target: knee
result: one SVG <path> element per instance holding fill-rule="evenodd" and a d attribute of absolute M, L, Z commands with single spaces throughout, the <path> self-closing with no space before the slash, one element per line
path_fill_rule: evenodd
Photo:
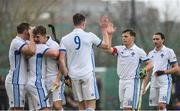
<path fill-rule="evenodd" d="M 166 108 L 166 104 L 164 103 L 160 103 L 159 106 L 159 110 L 167 109 Z"/>
<path fill-rule="evenodd" d="M 62 105 L 61 102 L 54 102 L 53 107 L 55 110 L 61 110 L 62 109 Z"/>

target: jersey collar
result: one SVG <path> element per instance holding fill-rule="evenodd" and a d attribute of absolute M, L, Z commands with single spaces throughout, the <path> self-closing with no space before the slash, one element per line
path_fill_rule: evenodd
<path fill-rule="evenodd" d="M 159 50 L 161 51 L 157 51 L 155 47 L 153 51 L 154 53 L 161 52 L 165 51 L 166 47 L 164 44 L 163 47 Z"/>
<path fill-rule="evenodd" d="M 126 48 L 124 45 L 124 50 L 133 50 L 137 47 L 136 44 L 133 44 L 133 46 L 129 48 Z"/>
<path fill-rule="evenodd" d="M 72 31 L 82 31 L 83 33 L 84 30 L 80 28 L 76 28 Z"/>

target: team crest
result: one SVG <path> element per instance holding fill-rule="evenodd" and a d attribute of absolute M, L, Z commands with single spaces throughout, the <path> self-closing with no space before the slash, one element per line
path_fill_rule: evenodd
<path fill-rule="evenodd" d="M 164 56 L 163 52 L 160 56 L 161 56 L 162 59 Z"/>
<path fill-rule="evenodd" d="M 133 52 L 130 54 L 133 56 L 136 54 Z"/>

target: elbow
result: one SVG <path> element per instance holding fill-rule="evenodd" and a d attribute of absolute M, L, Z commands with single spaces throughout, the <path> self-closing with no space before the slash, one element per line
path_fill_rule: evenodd
<path fill-rule="evenodd" d="M 28 55 L 31 56 L 35 55 L 36 51 L 37 50 L 30 50 Z"/>
<path fill-rule="evenodd" d="M 53 55 L 55 58 L 59 58 L 59 51 L 54 51 Z"/>

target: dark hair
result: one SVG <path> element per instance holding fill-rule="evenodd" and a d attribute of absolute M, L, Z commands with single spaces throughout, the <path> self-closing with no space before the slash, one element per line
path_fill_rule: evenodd
<path fill-rule="evenodd" d="M 35 35 L 39 34 L 44 35 L 46 35 L 46 28 L 44 26 L 40 25 L 38 26 L 36 26 L 33 30 L 33 34 Z"/>
<path fill-rule="evenodd" d="M 73 17 L 73 22 L 75 26 L 78 25 L 79 25 L 83 22 L 85 21 L 85 16 L 84 15 L 80 13 L 76 13 Z"/>
<path fill-rule="evenodd" d="M 162 38 L 161 39 L 165 40 L 165 38 L 164 34 L 160 32 L 157 32 L 153 35 L 158 35 Z"/>
<path fill-rule="evenodd" d="M 130 29 L 125 29 L 122 33 L 122 34 L 128 32 L 129 32 L 130 35 L 136 37 L 136 32 L 134 30 Z"/>
<path fill-rule="evenodd" d="M 25 31 L 23 30 L 28 30 L 29 28 L 29 24 L 27 23 L 22 23 L 18 25 L 17 28 L 17 33 L 19 34 L 21 34 Z"/>

